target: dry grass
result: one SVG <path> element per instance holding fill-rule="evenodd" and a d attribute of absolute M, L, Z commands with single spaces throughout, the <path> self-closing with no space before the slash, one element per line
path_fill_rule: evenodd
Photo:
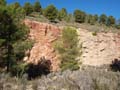
<path fill-rule="evenodd" d="M 43 77 L 34 80 L 28 81 L 25 77 L 21 79 L 16 78 L 12 78 L 8 75 L 2 74 L 0 76 L 0 90 L 120 90 L 120 72 L 117 72 L 107 71 L 107 69 L 103 68 L 89 67 L 87 66 L 83 68 L 80 69 L 82 70 L 74 71 L 73 72 L 68 70 L 69 71 L 62 72 L 50 73 L 50 74 L 46 76 L 41 76 Z"/>

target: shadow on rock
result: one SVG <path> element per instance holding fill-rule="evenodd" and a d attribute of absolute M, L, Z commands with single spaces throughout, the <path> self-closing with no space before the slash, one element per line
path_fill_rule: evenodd
<path fill-rule="evenodd" d="M 27 71 L 28 75 L 28 79 L 30 80 L 42 75 L 46 75 L 50 73 L 51 67 L 51 61 L 50 60 L 46 60 L 45 57 L 42 57 L 40 61 L 40 63 L 39 61 L 37 65 L 33 64 L 29 64 L 28 67 Z"/>

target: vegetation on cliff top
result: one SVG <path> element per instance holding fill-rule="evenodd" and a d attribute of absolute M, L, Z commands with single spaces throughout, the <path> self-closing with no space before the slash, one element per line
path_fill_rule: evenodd
<path fill-rule="evenodd" d="M 23 6 L 23 7 L 21 6 L 21 8 L 25 9 L 24 10 L 24 14 L 27 16 L 32 16 L 36 17 L 36 14 L 37 14 L 41 15 L 45 17 L 49 20 L 53 22 L 63 21 L 70 22 L 83 23 L 87 23 L 91 25 L 95 25 L 97 24 L 104 25 L 110 27 L 116 27 L 114 28 L 120 29 L 119 26 L 120 28 L 120 25 L 119 20 L 115 19 L 115 17 L 111 16 L 113 15 L 108 16 L 104 14 L 101 14 L 100 16 L 96 14 L 95 15 L 89 14 L 85 12 L 78 9 L 77 9 L 72 13 L 67 13 L 67 10 L 64 8 L 63 8 L 60 10 L 57 9 L 54 5 L 50 5 L 44 8 L 43 9 L 39 1 L 37 1 L 33 4 L 32 4 L 28 2 L 26 2 Z M 18 2 L 17 1 L 17 5 L 20 5 Z M 12 4 L 14 5 L 15 4 L 16 6 L 16 3 Z M 35 13 L 36 11 L 37 13 Z"/>

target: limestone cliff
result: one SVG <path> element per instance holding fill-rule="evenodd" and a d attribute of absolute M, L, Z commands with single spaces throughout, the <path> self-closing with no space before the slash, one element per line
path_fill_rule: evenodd
<path fill-rule="evenodd" d="M 80 41 L 81 44 L 82 42 L 82 54 L 81 59 L 83 63 L 83 64 L 87 65 L 91 65 L 98 66 L 105 64 L 111 64 L 114 59 L 120 59 L 120 34 L 118 33 L 106 32 L 108 33 L 102 32 L 100 32 L 95 35 L 94 36 L 92 31 L 91 33 L 90 31 L 79 28 L 78 31 L 77 29 L 79 35 Z"/>

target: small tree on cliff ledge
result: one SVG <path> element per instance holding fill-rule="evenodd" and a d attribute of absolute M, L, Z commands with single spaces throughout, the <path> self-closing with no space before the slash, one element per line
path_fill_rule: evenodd
<path fill-rule="evenodd" d="M 60 55 L 61 63 L 60 67 L 61 67 L 62 70 L 70 69 L 71 70 L 75 70 L 79 69 L 78 61 L 76 59 L 79 54 L 78 41 L 78 36 L 76 30 L 72 28 L 65 28 L 62 32 L 62 37 L 60 41 L 58 43 L 57 41 L 56 48 L 57 49 Z"/>

